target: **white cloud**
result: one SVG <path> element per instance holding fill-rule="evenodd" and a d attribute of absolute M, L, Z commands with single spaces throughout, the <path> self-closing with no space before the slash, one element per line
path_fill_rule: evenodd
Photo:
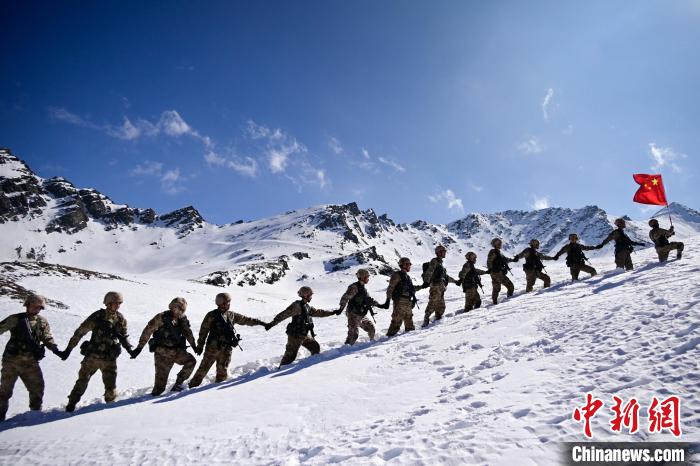
<path fill-rule="evenodd" d="M 675 151 L 669 147 L 662 147 L 658 146 L 654 143 L 649 143 L 650 155 L 655 163 L 651 167 L 652 170 L 659 171 L 666 166 L 670 167 L 673 172 L 680 173 L 682 169 L 675 161 L 679 159 L 685 159 L 687 155 Z"/>
<path fill-rule="evenodd" d="M 159 176 L 162 172 L 163 167 L 163 163 L 146 160 L 143 164 L 138 164 L 130 172 L 132 176 L 144 176 L 155 175 Z"/>
<path fill-rule="evenodd" d="M 208 151 L 204 156 L 206 163 L 211 166 L 225 166 L 228 160 L 224 157 L 219 156 L 219 155 L 212 151 Z"/>
<path fill-rule="evenodd" d="M 281 173 L 285 172 L 288 163 L 289 153 L 283 150 L 279 150 L 275 148 L 276 149 L 268 149 L 268 157 L 269 167 L 272 173 Z"/>
<path fill-rule="evenodd" d="M 50 118 L 60 121 L 78 126 L 94 129 L 98 129 L 101 127 L 86 119 L 76 114 L 72 113 L 61 107 L 49 107 L 48 110 Z"/>
<path fill-rule="evenodd" d="M 162 113 L 157 126 L 162 129 L 163 132 L 170 136 L 176 137 L 188 134 L 197 134 L 182 118 L 176 110 L 167 110 Z"/>
<path fill-rule="evenodd" d="M 253 178 L 257 176 L 258 170 L 258 166 L 257 161 L 249 157 L 244 157 L 242 161 L 238 160 L 232 160 L 228 162 L 228 167 L 239 173 L 239 174 Z"/>
<path fill-rule="evenodd" d="M 319 186 L 322 190 L 327 184 L 327 180 L 325 171 L 323 169 L 320 169 L 316 170 L 316 177 L 318 181 Z"/>
<path fill-rule="evenodd" d="M 367 149 L 363 148 L 361 150 L 363 157 L 367 160 L 371 159 L 370 158 L 370 155 Z"/>
<path fill-rule="evenodd" d="M 552 99 L 554 96 L 554 89 L 549 87 L 541 105 L 542 107 L 543 117 L 545 122 L 550 122 L 550 107 Z"/>
<path fill-rule="evenodd" d="M 476 185 L 474 183 L 470 182 L 469 183 L 469 187 L 474 191 L 479 193 L 483 191 L 485 187 Z"/>
<path fill-rule="evenodd" d="M 162 188 L 166 192 L 170 194 L 174 194 L 179 192 L 183 189 L 178 183 L 181 179 L 180 170 L 176 167 L 175 169 L 169 170 L 162 175 L 160 179 Z"/>
<path fill-rule="evenodd" d="M 338 139 L 334 137 L 330 137 L 328 143 L 328 145 L 331 149 L 336 155 L 340 155 L 344 153 L 344 149 L 343 149 L 342 145 Z"/>
<path fill-rule="evenodd" d="M 406 170 L 404 167 L 397 162 L 393 160 L 385 158 L 380 156 L 379 159 L 378 157 L 379 162 L 392 168 L 396 171 L 399 172 L 405 172 Z"/>
<path fill-rule="evenodd" d="M 141 164 L 137 164 L 130 172 L 131 176 L 152 177 L 158 178 L 164 191 L 169 194 L 175 194 L 183 190 L 182 184 L 183 178 L 178 167 L 164 171 L 164 165 L 160 162 L 146 160 Z"/>
<path fill-rule="evenodd" d="M 462 213 L 464 212 L 463 203 L 461 199 L 456 197 L 455 193 L 450 189 L 445 189 L 433 195 L 428 195 L 429 200 L 434 203 L 445 202 L 448 209 L 455 209 Z"/>
<path fill-rule="evenodd" d="M 571 124 L 570 124 L 561 132 L 565 135 L 570 136 L 574 134 L 574 126 Z"/>
<path fill-rule="evenodd" d="M 516 148 L 521 152 L 527 154 L 536 154 L 544 152 L 544 147 L 538 137 L 531 136 L 525 141 L 519 144 Z"/>
<path fill-rule="evenodd" d="M 533 201 L 530 206 L 534 209 L 537 210 L 545 209 L 549 207 L 550 207 L 550 201 L 548 196 L 540 196 L 534 195 L 533 197 Z"/>

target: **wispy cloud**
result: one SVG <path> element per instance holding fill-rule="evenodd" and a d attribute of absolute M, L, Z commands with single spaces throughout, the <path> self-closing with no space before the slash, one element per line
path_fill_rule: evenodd
<path fill-rule="evenodd" d="M 573 124 L 569 124 L 566 128 L 562 130 L 562 133 L 567 136 L 570 136 L 574 134 L 574 128 Z"/>
<path fill-rule="evenodd" d="M 369 151 L 365 148 L 363 147 L 361 150 L 363 156 L 366 160 L 370 160 L 371 157 L 370 156 Z"/>
<path fill-rule="evenodd" d="M 445 202 L 447 208 L 451 210 L 453 209 L 463 213 L 464 209 L 462 199 L 458 198 L 455 194 L 451 189 L 446 189 L 438 192 L 432 195 L 428 195 L 429 200 L 434 203 L 438 203 Z"/>
<path fill-rule="evenodd" d="M 483 191 L 485 187 L 477 185 L 472 182 L 469 182 L 468 184 L 471 189 L 475 192 L 479 193 Z"/>
<path fill-rule="evenodd" d="M 130 176 L 143 177 L 155 177 L 160 181 L 161 187 L 167 194 L 176 194 L 184 190 L 182 183 L 183 179 L 179 168 L 177 167 L 171 169 L 165 170 L 163 163 L 154 161 L 147 160 L 142 163 L 135 166 L 130 172 Z"/>
<path fill-rule="evenodd" d="M 687 158 L 687 154 L 680 153 L 675 151 L 669 147 L 661 147 L 653 143 L 649 143 L 649 153 L 655 163 L 650 168 L 655 171 L 659 171 L 664 167 L 669 166 L 673 172 L 679 173 L 682 172 L 682 168 L 674 161 Z"/>
<path fill-rule="evenodd" d="M 545 122 L 550 122 L 550 106 L 552 102 L 554 95 L 554 88 L 548 88 L 545 96 L 543 100 L 541 105 L 543 114 L 543 118 Z"/>
<path fill-rule="evenodd" d="M 518 145 L 517 148 L 520 152 L 527 154 L 538 154 L 544 152 L 544 147 L 539 138 L 532 136 Z"/>
<path fill-rule="evenodd" d="M 341 143 L 338 139 L 334 137 L 330 137 L 328 143 L 328 145 L 333 152 L 337 155 L 341 155 L 344 153 L 344 149 Z"/>
<path fill-rule="evenodd" d="M 254 179 L 258 174 L 258 164 L 256 160 L 250 157 L 243 157 L 233 156 L 230 158 L 222 156 L 211 150 L 204 155 L 205 162 L 210 166 L 217 166 L 229 168 L 240 174 Z"/>
<path fill-rule="evenodd" d="M 550 201 L 548 196 L 547 195 L 541 196 L 537 195 L 533 195 L 532 202 L 530 205 L 530 207 L 536 210 L 546 209 L 546 208 L 550 207 Z"/>
<path fill-rule="evenodd" d="M 405 172 L 406 170 L 404 167 L 394 160 L 390 159 L 380 156 L 378 159 L 379 162 L 392 168 L 396 171 L 399 172 Z"/>

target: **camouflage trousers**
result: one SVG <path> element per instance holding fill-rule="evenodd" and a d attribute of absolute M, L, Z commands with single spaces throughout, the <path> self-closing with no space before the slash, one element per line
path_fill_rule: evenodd
<path fill-rule="evenodd" d="M 591 276 L 595 276 L 597 273 L 596 269 L 591 266 L 584 264 L 574 265 L 570 266 L 570 271 L 573 282 L 579 279 L 579 275 L 580 271 L 588 272 Z"/>
<path fill-rule="evenodd" d="M 198 368 L 188 384 L 191 389 L 200 385 L 206 375 L 214 364 L 216 365 L 216 383 L 225 381 L 228 377 L 228 368 L 231 360 L 232 352 L 232 347 L 225 347 L 221 348 L 216 345 L 206 346 L 202 359 Z"/>
<path fill-rule="evenodd" d="M 299 350 L 302 346 L 308 350 L 313 355 L 320 353 L 320 345 L 315 339 L 307 335 L 288 335 L 288 339 L 284 353 L 281 361 L 280 366 L 286 365 L 291 363 L 296 359 Z"/>
<path fill-rule="evenodd" d="M 176 348 L 169 348 L 157 347 L 154 353 L 155 377 L 154 386 L 152 391 L 152 395 L 159 395 L 164 392 L 167 384 L 169 374 L 174 364 L 183 365 L 176 377 L 176 384 L 180 384 L 187 380 L 197 364 L 194 356 L 189 353 L 184 349 Z"/>
<path fill-rule="evenodd" d="M 615 252 L 615 263 L 617 268 L 624 268 L 629 271 L 633 269 L 633 264 L 631 258 L 631 253 L 628 249 L 623 249 Z"/>
<path fill-rule="evenodd" d="M 44 391 L 44 384 L 43 375 L 37 360 L 31 356 L 16 355 L 18 356 L 5 356 L 2 360 L 2 369 L 0 373 L 0 420 L 4 420 L 6 415 L 15 384 L 18 378 L 22 381 L 29 393 L 29 406 L 31 410 L 41 410 Z"/>
<path fill-rule="evenodd" d="M 465 299 L 464 312 L 468 312 L 471 310 L 479 308 L 481 305 L 481 298 L 477 288 L 471 288 L 465 290 Z"/>
<path fill-rule="evenodd" d="M 507 296 L 509 297 L 513 295 L 514 291 L 514 286 L 511 280 L 507 277 L 505 273 L 501 272 L 493 273 L 490 274 L 492 282 L 492 300 L 494 305 L 498 303 L 498 297 L 500 293 L 501 286 L 505 286 L 507 290 Z"/>
<path fill-rule="evenodd" d="M 401 297 L 393 301 L 393 311 L 391 317 L 391 321 L 387 332 L 387 336 L 393 336 L 400 330 L 402 323 L 406 332 L 415 330 L 412 310 L 414 306 L 411 300 L 408 298 Z"/>
<path fill-rule="evenodd" d="M 115 400 L 116 395 L 117 364 L 116 359 L 104 359 L 91 356 L 85 356 L 83 360 L 78 374 L 78 378 L 71 392 L 68 397 L 69 403 L 75 405 L 86 391 L 89 381 L 94 374 L 100 369 L 102 377 L 105 390 L 104 395 L 105 402 L 111 402 Z"/>
<path fill-rule="evenodd" d="M 437 284 L 431 284 L 429 290 L 429 299 L 425 309 L 424 324 L 428 323 L 431 315 L 435 312 L 435 320 L 441 319 L 445 311 L 446 307 L 444 297 L 446 286 L 442 282 Z"/>
<path fill-rule="evenodd" d="M 545 273 L 540 270 L 525 270 L 526 282 L 526 292 L 532 292 L 537 279 L 541 279 L 543 282 L 543 287 L 546 288 L 550 286 L 551 280 L 549 276 Z"/>
<path fill-rule="evenodd" d="M 359 315 L 348 310 L 346 312 L 348 323 L 347 321 L 348 332 L 345 344 L 353 345 L 358 338 L 359 334 L 358 328 L 360 328 L 368 334 L 370 340 L 374 340 L 375 332 L 375 328 L 371 320 L 365 316 Z"/>
<path fill-rule="evenodd" d="M 684 249 L 684 243 L 680 242 L 671 242 L 665 246 L 657 247 L 656 250 L 660 262 L 666 262 L 671 251 L 676 250 L 677 252 L 677 258 L 680 258 Z"/>

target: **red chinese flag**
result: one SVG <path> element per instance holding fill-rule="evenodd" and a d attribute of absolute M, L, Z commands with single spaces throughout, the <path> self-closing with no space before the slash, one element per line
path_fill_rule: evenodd
<path fill-rule="evenodd" d="M 657 205 L 667 205 L 666 197 L 661 175 L 657 174 L 653 175 L 643 174 L 634 174 L 633 178 L 640 186 L 634 196 L 633 201 L 639 203 Z"/>

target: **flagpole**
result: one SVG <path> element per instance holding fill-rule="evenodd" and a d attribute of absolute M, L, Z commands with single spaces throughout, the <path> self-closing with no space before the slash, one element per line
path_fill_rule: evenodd
<path fill-rule="evenodd" d="M 668 202 L 668 198 L 666 190 L 666 185 L 665 183 L 663 184 L 664 190 L 664 194 L 666 198 L 666 202 L 667 212 L 669 217 L 670 225 L 671 229 L 673 226 L 672 218 L 671 216 L 670 207 Z M 659 173 L 661 177 L 663 181 L 663 177 L 660 169 L 659 168 Z"/>

